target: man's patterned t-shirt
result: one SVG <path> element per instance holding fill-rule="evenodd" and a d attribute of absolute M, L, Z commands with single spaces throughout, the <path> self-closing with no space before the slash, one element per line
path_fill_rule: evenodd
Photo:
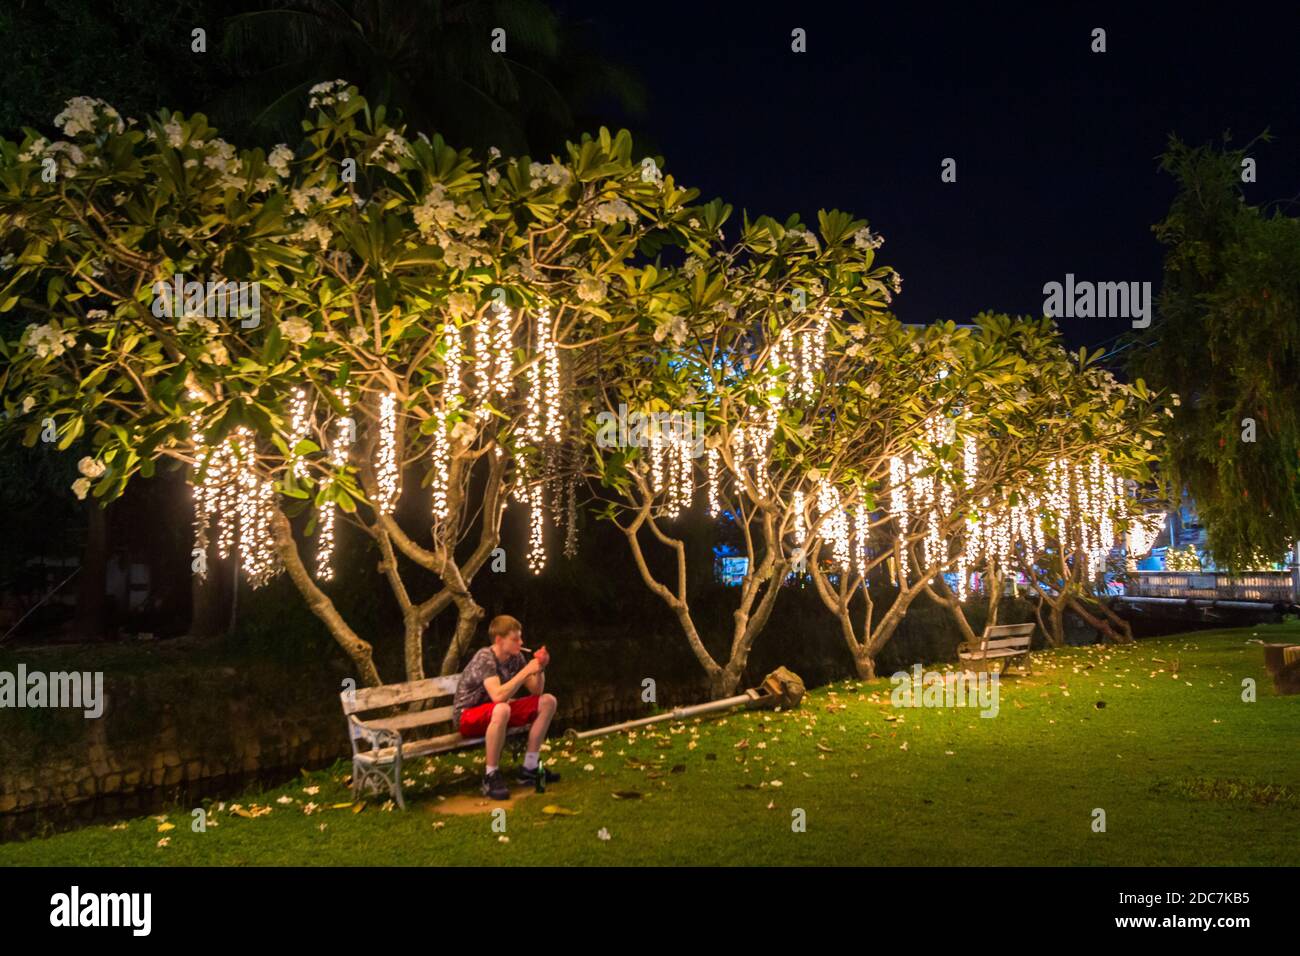
<path fill-rule="evenodd" d="M 462 672 L 453 703 L 453 726 L 458 727 L 464 710 L 489 702 L 491 698 L 484 686 L 485 678 L 496 675 L 503 685 L 516 676 L 526 663 L 522 654 L 516 654 L 501 664 L 490 646 L 478 650 Z"/>

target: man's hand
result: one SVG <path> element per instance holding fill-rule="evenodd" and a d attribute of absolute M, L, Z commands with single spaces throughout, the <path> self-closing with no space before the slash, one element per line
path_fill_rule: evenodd
<path fill-rule="evenodd" d="M 525 664 L 520 672 L 521 676 L 530 677 L 541 672 L 543 668 L 540 662 L 535 657 Z"/>

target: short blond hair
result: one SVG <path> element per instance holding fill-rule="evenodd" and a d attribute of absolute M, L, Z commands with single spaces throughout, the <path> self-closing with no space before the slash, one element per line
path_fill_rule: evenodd
<path fill-rule="evenodd" d="M 509 615 L 502 614 L 493 618 L 488 627 L 488 633 L 491 640 L 495 641 L 496 638 L 506 636 L 515 631 L 522 632 L 522 625 L 517 619 Z"/>

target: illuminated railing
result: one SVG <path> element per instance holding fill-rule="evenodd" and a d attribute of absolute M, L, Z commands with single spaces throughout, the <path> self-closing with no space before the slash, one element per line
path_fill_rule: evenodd
<path fill-rule="evenodd" d="M 1127 588 L 1127 594 L 1134 596 L 1277 602 L 1291 602 L 1295 596 L 1292 571 L 1272 571 L 1237 573 L 1153 571 L 1136 573 Z"/>

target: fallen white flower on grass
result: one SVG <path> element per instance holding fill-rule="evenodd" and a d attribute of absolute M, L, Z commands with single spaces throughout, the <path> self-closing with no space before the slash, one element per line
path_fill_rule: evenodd
<path fill-rule="evenodd" d="M 509 837 L 505 835 L 501 835 L 497 838 L 499 843 L 509 843 Z"/>
<path fill-rule="evenodd" d="M 453 774 L 459 775 L 465 773 L 465 768 L 461 765 L 458 764 L 453 766 Z"/>
<path fill-rule="evenodd" d="M 775 788 L 779 788 L 783 786 L 783 782 L 779 780 L 774 780 L 770 782 L 770 786 Z"/>
<path fill-rule="evenodd" d="M 157 843 L 157 847 L 161 848 L 170 846 L 171 837 L 162 837 Z"/>
<path fill-rule="evenodd" d="M 322 822 L 318 827 L 319 831 L 323 832 L 327 828 L 327 824 Z"/>
<path fill-rule="evenodd" d="M 607 829 L 608 828 L 601 828 L 597 834 L 598 838 L 603 841 L 607 841 L 611 839 L 611 835 Z"/>
<path fill-rule="evenodd" d="M 287 795 L 283 795 L 277 799 L 276 803 L 283 804 L 288 804 L 293 802 L 293 798 L 292 798 Z"/>
<path fill-rule="evenodd" d="M 317 795 L 319 793 L 320 787 L 315 785 L 311 786 L 303 787 L 303 792 L 311 796 Z"/>
<path fill-rule="evenodd" d="M 588 763 L 583 766 L 584 771 L 594 771 L 594 765 Z"/>

